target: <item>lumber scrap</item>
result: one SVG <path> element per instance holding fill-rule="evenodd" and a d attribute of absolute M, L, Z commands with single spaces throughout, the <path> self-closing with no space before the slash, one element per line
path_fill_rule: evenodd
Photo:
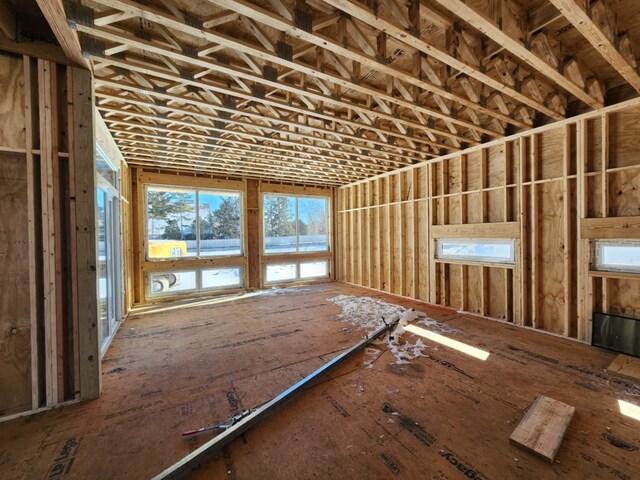
<path fill-rule="evenodd" d="M 575 407 L 563 403 L 545 396 L 538 396 L 510 437 L 510 442 L 548 461 L 552 464 L 575 411 Z"/>
<path fill-rule="evenodd" d="M 607 369 L 607 373 L 612 374 L 635 381 L 640 381 L 640 358 L 634 358 L 620 353 L 612 362 Z"/>
<path fill-rule="evenodd" d="M 171 480 L 183 478 L 206 462 L 216 457 L 224 447 L 285 405 L 303 391 L 312 386 L 324 375 L 347 360 L 367 346 L 377 338 L 397 325 L 399 321 L 412 312 L 412 308 L 389 322 L 385 322 L 383 326 L 341 354 L 257 409 L 232 426 L 156 476 L 152 480 Z"/>

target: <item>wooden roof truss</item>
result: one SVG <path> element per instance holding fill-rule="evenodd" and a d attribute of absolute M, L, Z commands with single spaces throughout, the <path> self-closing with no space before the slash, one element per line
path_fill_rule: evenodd
<path fill-rule="evenodd" d="M 591 109 L 604 106 L 606 87 L 577 54 L 567 55 L 553 40 L 545 27 L 564 15 L 635 90 L 640 91 L 640 80 L 630 37 L 621 29 L 604 0 L 548 0 L 556 7 L 534 15 L 511 0 L 484 0 L 491 8 L 480 11 L 481 0 L 366 0 L 208 0 L 197 3 L 197 11 L 187 0 L 84 0 L 80 3 L 68 2 L 67 17 L 77 31 L 84 55 L 92 58 L 98 107 L 129 164 L 298 183 L 342 185 L 566 117 L 570 101 Z"/>

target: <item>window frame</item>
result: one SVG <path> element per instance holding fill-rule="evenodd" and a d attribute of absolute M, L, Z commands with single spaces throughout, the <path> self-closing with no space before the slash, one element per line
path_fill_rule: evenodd
<path fill-rule="evenodd" d="M 245 257 L 245 236 L 244 191 L 240 190 L 225 188 L 214 188 L 184 185 L 158 183 L 152 182 L 143 184 L 143 204 L 144 242 L 144 262 L 171 262 L 177 259 L 194 261 L 233 257 L 241 258 Z M 196 247 L 196 256 L 172 257 L 149 257 L 149 251 L 150 245 L 149 232 L 148 199 L 149 187 L 156 188 L 166 191 L 192 191 L 195 193 Z M 206 192 L 210 194 L 224 193 L 227 192 L 238 196 L 240 216 L 239 222 L 240 226 L 240 238 L 239 253 L 220 255 L 201 255 L 200 248 L 200 212 L 199 208 L 200 202 L 200 192 Z"/>
<path fill-rule="evenodd" d="M 640 274 L 640 265 L 630 265 L 626 266 L 622 264 L 602 264 L 602 249 L 608 246 L 632 246 L 640 249 L 640 240 L 634 239 L 594 239 L 593 246 L 592 265 L 594 270 L 600 272 L 627 273 Z"/>
<path fill-rule="evenodd" d="M 264 285 L 267 286 L 271 286 L 287 284 L 304 283 L 323 282 L 331 278 L 331 267 L 332 261 L 328 258 L 294 258 L 288 261 L 276 261 L 268 263 L 264 263 L 263 267 Z M 291 279 L 270 281 L 267 280 L 267 270 L 269 266 L 287 265 L 291 265 L 295 265 L 295 278 Z M 318 276 L 303 278 L 301 276 L 301 263 L 311 263 L 313 262 L 325 262 L 327 266 L 327 274 L 323 276 Z"/>
<path fill-rule="evenodd" d="M 146 298 L 150 299 L 175 298 L 197 294 L 205 294 L 209 293 L 233 291 L 245 288 L 245 280 L 244 267 L 241 265 L 234 265 L 230 266 L 195 266 L 192 268 L 181 268 L 165 270 L 146 271 L 144 280 L 145 284 Z M 162 275 L 188 273 L 195 273 L 195 284 L 193 288 L 178 291 L 158 292 L 153 292 L 151 286 L 151 277 L 154 275 Z M 221 269 L 237 269 L 239 272 L 239 282 L 238 284 L 204 288 L 202 285 L 202 275 L 204 270 L 219 270 Z"/>
<path fill-rule="evenodd" d="M 515 265 L 516 261 L 516 250 L 515 239 L 511 238 L 449 238 L 443 237 L 436 239 L 435 259 L 441 261 L 453 261 L 486 264 Z M 508 259 L 501 257 L 462 255 L 455 255 L 443 254 L 443 247 L 445 243 L 463 244 L 498 245 L 508 245 L 510 248 L 510 256 Z"/>
<path fill-rule="evenodd" d="M 306 256 L 329 254 L 332 252 L 332 244 L 331 239 L 332 233 L 331 196 L 321 195 L 272 192 L 264 191 L 261 197 L 261 211 L 260 209 L 262 228 L 262 237 L 261 254 L 266 257 L 274 257 L 286 255 Z M 296 250 L 287 252 L 266 252 L 266 229 L 267 227 L 264 216 L 265 212 L 265 201 L 266 197 L 288 197 L 296 199 L 295 206 L 295 218 L 294 222 L 295 226 Z M 327 246 L 326 250 L 304 251 L 300 251 L 299 218 L 299 198 L 321 199 L 326 201 L 325 215 L 326 215 L 327 228 L 326 239 Z M 265 284 L 266 282 L 266 275 L 265 273 Z"/>

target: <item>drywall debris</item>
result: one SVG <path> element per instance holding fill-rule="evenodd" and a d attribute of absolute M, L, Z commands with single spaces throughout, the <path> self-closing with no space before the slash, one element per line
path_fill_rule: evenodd
<path fill-rule="evenodd" d="M 386 346 L 393 355 L 397 364 L 407 364 L 419 357 L 427 355 L 424 351 L 428 348 L 436 349 L 438 348 L 425 345 L 420 338 L 404 335 L 405 331 L 404 326 L 410 323 L 415 323 L 436 333 L 456 334 L 458 330 L 445 324 L 429 318 L 424 312 L 413 312 L 405 316 L 394 330 L 378 340 L 372 342 L 372 346 Z M 409 309 L 370 297 L 340 295 L 328 299 L 343 309 L 336 318 L 371 332 L 383 325 L 383 318 L 388 321 L 407 312 Z M 372 368 L 375 361 L 379 356 L 371 348 L 367 353 L 365 364 L 368 368 Z"/>
<path fill-rule="evenodd" d="M 374 298 L 345 295 L 341 295 L 328 299 L 343 309 L 337 316 L 339 319 L 348 322 L 355 326 L 360 327 L 370 332 L 375 330 L 384 324 L 382 319 L 390 320 L 404 313 L 407 309 L 400 306 L 391 304 Z"/>
<path fill-rule="evenodd" d="M 295 293 L 302 292 L 310 290 L 310 288 L 300 287 L 295 287 L 279 288 L 275 287 L 270 289 L 265 290 L 261 290 L 259 294 L 264 296 L 268 296 L 283 295 Z"/>

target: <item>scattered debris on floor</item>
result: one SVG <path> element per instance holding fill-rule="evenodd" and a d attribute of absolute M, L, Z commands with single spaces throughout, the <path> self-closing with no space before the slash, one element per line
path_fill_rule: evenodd
<path fill-rule="evenodd" d="M 311 289 L 303 287 L 291 287 L 281 288 L 275 287 L 270 289 L 264 290 L 260 290 L 258 294 L 264 296 L 270 296 L 281 295 L 292 294 L 307 291 Z"/>
<path fill-rule="evenodd" d="M 339 295 L 328 300 L 341 307 L 342 311 L 336 316 L 341 320 L 364 329 L 368 332 L 380 327 L 383 323 L 383 319 L 387 320 L 407 311 L 404 307 L 366 296 Z M 412 341 L 410 335 L 401 336 L 406 330 L 399 324 L 394 331 L 389 333 L 371 344 L 380 347 L 385 344 L 394 357 L 398 365 L 407 364 L 419 357 L 427 355 L 423 352 L 428 348 L 438 350 L 438 346 L 426 346 L 420 338 L 416 338 Z M 404 317 L 406 323 L 414 322 L 437 333 L 457 333 L 458 330 L 445 324 L 432 319 L 422 312 L 413 312 L 413 314 Z M 364 363 L 367 367 L 371 368 L 376 359 L 380 356 L 380 351 L 375 348 L 370 348 L 366 351 L 367 357 Z"/>

